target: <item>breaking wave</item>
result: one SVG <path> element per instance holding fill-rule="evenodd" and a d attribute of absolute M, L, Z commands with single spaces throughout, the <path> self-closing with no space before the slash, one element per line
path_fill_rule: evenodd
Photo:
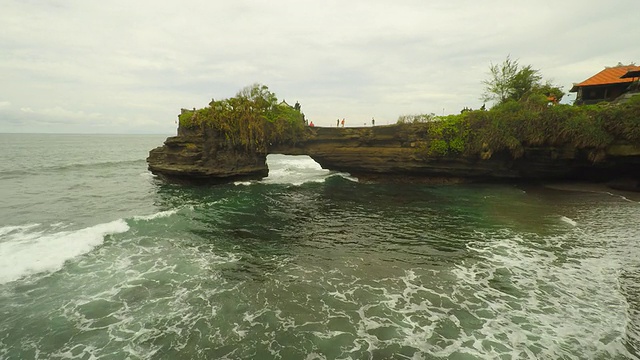
<path fill-rule="evenodd" d="M 67 260 L 89 252 L 103 243 L 105 236 L 113 234 L 123 233 L 129 230 L 129 225 L 122 219 L 73 231 L 67 231 L 49 232 L 52 228 L 44 228 L 37 225 L 9 226 L 0 228 L 0 259 L 4 259 L 0 264 L 0 284 L 10 282 L 26 276 L 44 272 L 53 272 L 61 269 Z"/>

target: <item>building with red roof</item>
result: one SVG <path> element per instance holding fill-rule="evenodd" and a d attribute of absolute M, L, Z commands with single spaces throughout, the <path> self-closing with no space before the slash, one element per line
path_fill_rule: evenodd
<path fill-rule="evenodd" d="M 570 91 L 578 93 L 574 104 L 593 104 L 605 101 L 612 101 L 618 98 L 622 95 L 633 89 L 633 85 L 637 86 L 638 79 L 630 75 L 637 74 L 640 70 L 640 66 L 619 64 L 614 67 L 608 67 L 596 74 L 580 83 L 574 84 Z"/>

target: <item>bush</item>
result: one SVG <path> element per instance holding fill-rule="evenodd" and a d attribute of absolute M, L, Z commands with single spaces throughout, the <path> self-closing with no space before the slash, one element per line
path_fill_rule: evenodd
<path fill-rule="evenodd" d="M 487 111 L 468 111 L 458 115 L 450 115 L 428 124 L 427 136 L 429 140 L 428 147 L 428 155 L 446 155 L 460 153 L 471 155 L 481 155 L 506 150 L 515 158 L 522 156 L 526 147 L 533 146 L 562 146 L 569 145 L 582 149 L 592 149 L 594 153 L 603 150 L 615 140 L 621 140 L 636 143 L 640 143 L 640 100 L 631 101 L 624 104 L 602 106 L 598 105 L 584 106 L 559 105 L 549 106 L 538 96 L 533 96 L 521 101 L 507 101 Z"/>
<path fill-rule="evenodd" d="M 430 124 L 428 130 L 429 144 L 429 154 L 444 155 L 458 154 L 464 151 L 468 136 L 468 129 L 466 121 L 459 121 L 465 117 L 458 115 L 449 115 L 451 116 L 442 117 Z"/>
<path fill-rule="evenodd" d="M 298 111 L 285 104 L 278 104 L 276 95 L 270 91 L 266 85 L 254 84 L 239 91 L 235 97 L 217 101 L 213 99 L 206 108 L 191 111 L 183 109 L 179 117 L 180 126 L 186 128 L 195 128 L 210 127 L 224 135 L 227 141 L 233 145 L 265 152 L 269 142 L 296 142 L 302 137 L 304 126 L 303 115 Z"/>
<path fill-rule="evenodd" d="M 437 116 L 433 113 L 428 113 L 430 114 L 407 115 L 400 115 L 397 121 L 397 124 L 401 124 L 422 123 L 426 123 L 439 120 L 438 116 Z"/>

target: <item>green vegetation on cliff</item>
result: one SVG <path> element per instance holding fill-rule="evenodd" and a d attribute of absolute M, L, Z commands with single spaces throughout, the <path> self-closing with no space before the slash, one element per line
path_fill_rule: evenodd
<path fill-rule="evenodd" d="M 429 115 L 403 116 L 398 122 L 406 124 L 412 119 L 416 127 L 426 135 L 428 141 L 425 147 L 429 155 L 477 154 L 484 158 L 488 158 L 496 151 L 508 150 L 514 158 L 521 157 L 526 146 L 565 146 L 570 145 L 580 149 L 592 149 L 591 156 L 593 161 L 599 160 L 605 148 L 617 140 L 640 143 L 640 95 L 623 104 L 590 105 L 586 106 L 558 105 L 549 105 L 546 97 L 542 95 L 535 95 L 519 101 L 510 100 L 498 105 L 487 111 L 466 111 L 458 115 L 436 117 Z"/>
<path fill-rule="evenodd" d="M 479 155 L 485 159 L 491 157 L 494 152 L 508 150 L 515 159 L 521 157 L 528 146 L 572 146 L 579 149 L 590 149 L 591 159 L 596 162 L 602 158 L 605 148 L 617 140 L 640 143 L 640 95 L 625 104 L 606 104 L 586 106 L 575 106 L 558 104 L 564 95 L 561 88 L 548 81 L 543 84 L 541 73 L 530 65 L 520 66 L 517 61 L 508 57 L 500 64 L 491 64 L 488 79 L 482 82 L 486 87 L 481 99 L 485 101 L 493 101 L 496 105 L 488 111 L 482 110 L 475 111 L 465 108 L 460 114 L 439 117 L 432 114 L 400 116 L 398 124 L 418 124 L 415 131 L 423 134 L 426 139 L 419 147 L 419 152 L 424 152 L 428 155 Z"/>
<path fill-rule="evenodd" d="M 276 95 L 270 91 L 266 85 L 254 84 L 243 89 L 237 93 L 235 97 L 222 100 L 212 100 L 206 108 L 195 110 L 183 110 L 179 116 L 180 127 L 186 129 L 203 129 L 210 128 L 220 133 L 231 145 L 259 151 L 266 151 L 268 142 L 276 143 L 295 142 L 302 138 L 304 127 L 304 120 L 301 112 L 284 103 L 279 104 Z"/>
<path fill-rule="evenodd" d="M 497 152 L 508 151 L 513 158 L 520 158 L 528 147 L 569 147 L 588 150 L 592 161 L 599 161 L 604 157 L 605 149 L 616 141 L 640 143 L 640 95 L 625 103 L 579 106 L 558 104 L 553 100 L 563 96 L 549 91 L 549 85 L 540 85 L 541 77 L 529 66 L 517 71 L 517 63 L 511 64 L 507 60 L 507 70 L 503 78 L 495 77 L 498 68 L 492 65 L 494 81 L 503 81 L 506 87 L 518 87 L 518 91 L 505 91 L 505 97 L 499 97 L 496 105 L 489 110 L 472 110 L 466 109 L 457 115 L 439 116 L 432 114 L 401 116 L 397 122 L 405 128 L 401 137 L 416 147 L 418 153 L 427 156 L 454 156 L 459 154 L 487 159 Z M 248 151 L 266 153 L 270 144 L 294 144 L 305 140 L 305 129 L 304 116 L 299 110 L 299 106 L 292 107 L 285 103 L 278 103 L 277 97 L 265 85 L 255 84 L 239 91 L 235 97 L 211 102 L 208 107 L 196 110 L 183 110 L 179 117 L 181 129 L 195 130 L 205 134 L 215 131 L 215 136 L 223 140 L 218 146 L 240 148 Z"/>

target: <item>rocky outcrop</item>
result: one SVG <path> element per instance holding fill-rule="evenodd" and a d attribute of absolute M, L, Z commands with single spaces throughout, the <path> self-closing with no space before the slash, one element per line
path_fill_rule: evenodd
<path fill-rule="evenodd" d="M 149 170 L 153 173 L 171 181 L 202 182 L 226 182 L 238 179 L 255 178 L 259 179 L 268 176 L 268 168 L 266 162 L 266 153 L 232 145 L 224 136 L 212 129 L 206 129 L 198 131 L 179 129 L 177 136 L 167 138 L 163 146 L 151 150 L 147 159 Z"/>
<path fill-rule="evenodd" d="M 619 178 L 640 179 L 640 144 L 617 142 L 605 149 L 579 149 L 570 145 L 551 147 L 524 147 L 522 152 L 517 158 L 507 151 L 488 152 L 478 155 L 462 155 L 444 156 L 429 154 L 429 137 L 412 126 L 393 125 L 361 128 L 307 128 L 304 139 L 296 143 L 270 143 L 267 149 L 261 151 L 235 146 L 217 132 L 210 129 L 192 131 L 180 130 L 178 136 L 168 138 L 163 146 L 152 150 L 148 159 L 149 169 L 154 173 L 170 179 L 204 181 L 228 181 L 240 178 L 259 178 L 267 176 L 266 154 L 271 153 L 294 155 L 309 155 L 324 168 L 347 172 L 362 179 L 386 179 L 429 182 L 564 179 L 592 180 L 605 181 Z"/>

